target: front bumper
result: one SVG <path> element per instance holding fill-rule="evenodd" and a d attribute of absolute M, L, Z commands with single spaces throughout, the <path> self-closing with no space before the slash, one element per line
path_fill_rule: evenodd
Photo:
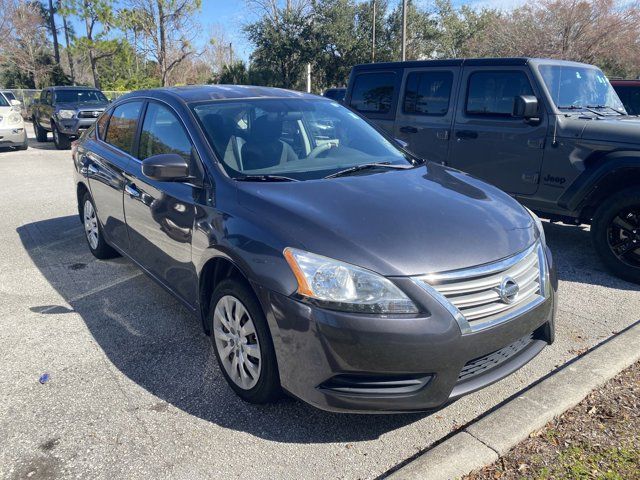
<path fill-rule="evenodd" d="M 381 413 L 433 410 L 454 399 L 484 387 L 512 373 L 537 355 L 553 338 L 557 283 L 551 257 L 548 253 L 550 283 L 549 296 L 534 308 L 519 316 L 481 331 L 463 334 L 454 317 L 437 301 L 409 280 L 400 286 L 430 313 L 396 318 L 329 311 L 256 286 L 261 302 L 265 308 L 275 346 L 282 387 L 293 395 L 321 409 L 340 412 Z"/>
<path fill-rule="evenodd" d="M 13 146 L 19 146 L 23 145 L 27 143 L 27 136 L 26 131 L 24 125 L 16 127 L 5 127 L 0 129 L 0 147 Z"/>
<path fill-rule="evenodd" d="M 70 119 L 60 119 L 56 120 L 56 125 L 58 128 L 59 132 L 64 134 L 72 138 L 80 136 L 82 132 L 90 127 L 95 123 L 96 119 L 94 118 L 74 118 Z"/>

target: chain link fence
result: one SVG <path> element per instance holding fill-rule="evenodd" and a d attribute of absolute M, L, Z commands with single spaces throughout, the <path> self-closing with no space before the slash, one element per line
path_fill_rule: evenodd
<path fill-rule="evenodd" d="M 31 118 L 31 108 L 35 99 L 39 99 L 41 90 L 37 89 L 8 89 L 13 92 L 16 97 L 22 104 L 22 114 L 25 119 Z M 112 101 L 129 92 L 130 91 L 106 91 L 102 91 L 109 100 Z"/>

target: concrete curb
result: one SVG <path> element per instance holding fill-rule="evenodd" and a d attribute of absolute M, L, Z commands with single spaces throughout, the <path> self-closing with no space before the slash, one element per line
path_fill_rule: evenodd
<path fill-rule="evenodd" d="M 517 444 L 527 438 L 533 432 L 542 428 L 551 420 L 579 403 L 592 391 L 640 359 L 640 321 L 611 338 L 542 381 L 423 454 L 387 477 L 393 480 L 446 480 L 458 478 L 494 462 Z"/>

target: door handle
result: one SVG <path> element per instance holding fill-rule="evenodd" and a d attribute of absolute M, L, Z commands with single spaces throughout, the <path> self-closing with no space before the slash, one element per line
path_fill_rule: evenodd
<path fill-rule="evenodd" d="M 403 133 L 418 133 L 418 129 L 414 127 L 410 126 L 403 126 L 398 130 Z"/>
<path fill-rule="evenodd" d="M 141 192 L 137 189 L 135 185 L 127 183 L 124 188 L 125 192 L 132 198 L 138 198 L 141 196 Z"/>
<path fill-rule="evenodd" d="M 87 167 L 87 171 L 88 173 L 93 175 L 98 174 L 98 170 L 93 164 L 89 163 Z"/>
<path fill-rule="evenodd" d="M 467 130 L 460 130 L 456 132 L 456 136 L 458 140 L 463 139 L 474 139 L 478 138 L 478 133 L 477 131 Z"/>
<path fill-rule="evenodd" d="M 449 138 L 449 130 L 442 130 L 436 132 L 436 138 L 440 140 L 448 140 Z"/>

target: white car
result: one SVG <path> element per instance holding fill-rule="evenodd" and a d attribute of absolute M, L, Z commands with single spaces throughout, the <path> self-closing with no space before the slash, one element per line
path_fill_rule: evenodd
<path fill-rule="evenodd" d="M 27 136 L 24 121 L 19 110 L 20 102 L 14 99 L 8 100 L 4 94 L 0 93 L 0 148 L 5 147 L 14 147 L 20 150 L 26 150 L 28 146 Z"/>

